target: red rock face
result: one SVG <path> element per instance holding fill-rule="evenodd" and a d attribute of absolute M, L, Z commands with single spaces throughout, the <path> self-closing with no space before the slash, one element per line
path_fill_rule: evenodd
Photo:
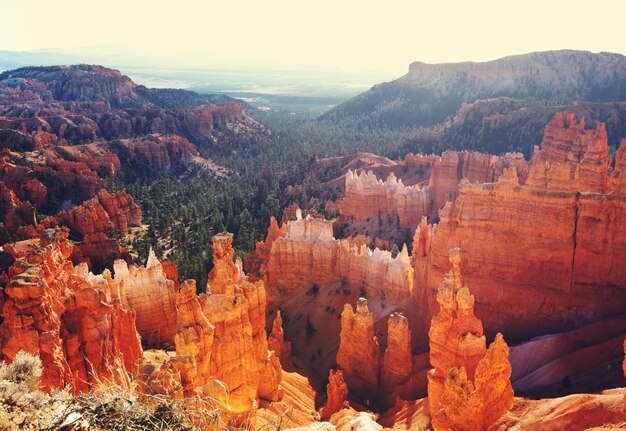
<path fill-rule="evenodd" d="M 5 289 L 6 300 L 3 306 L 3 321 L 0 327 L 0 351 L 3 357 L 10 360 L 21 350 L 40 356 L 44 365 L 43 386 L 48 389 L 70 385 L 78 392 L 87 390 L 99 380 L 129 386 L 128 372 L 134 371 L 134 363 L 143 355 L 135 327 L 135 313 L 121 308 L 118 302 L 112 301 L 108 290 L 91 286 L 82 275 L 76 274 L 69 258 L 73 248 L 67 239 L 67 230 L 46 230 L 41 240 L 35 240 L 32 251 L 22 251 L 22 246 L 13 248 L 16 260 L 10 269 L 8 283 Z"/>
<path fill-rule="evenodd" d="M 333 414 L 341 410 L 348 395 L 348 389 L 343 377 L 343 372 L 340 370 L 331 370 L 329 374 L 329 382 L 327 386 L 327 399 L 326 403 L 321 411 L 321 420 L 328 421 Z"/>
<path fill-rule="evenodd" d="M 270 305 L 273 306 L 295 294 L 307 289 L 313 285 L 322 285 L 340 281 L 356 291 L 363 289 L 371 296 L 380 295 L 383 290 L 390 303 L 407 297 L 412 288 L 411 267 L 406 247 L 393 259 L 390 252 L 377 249 L 370 251 L 365 244 L 358 244 L 348 240 L 334 240 L 331 221 L 316 219 L 300 219 L 288 223 L 286 233 L 273 241 L 268 262 L 262 266 L 266 269 L 265 277 Z"/>
<path fill-rule="evenodd" d="M 351 221 L 343 229 L 352 234 L 354 229 L 365 223 L 357 233 L 368 232 L 371 236 L 384 235 L 389 236 L 389 231 L 406 232 L 399 237 L 406 242 L 423 216 L 431 217 L 449 201 L 454 201 L 458 195 L 460 181 L 464 179 L 471 182 L 488 183 L 495 182 L 502 173 L 505 167 L 515 166 L 519 170 L 522 182 L 526 179 L 527 166 L 523 156 L 517 153 L 498 157 L 480 153 L 447 151 L 440 157 L 431 157 L 429 162 L 430 172 L 430 180 L 406 187 L 402 180 L 397 178 L 392 172 L 385 181 L 378 179 L 371 171 L 359 173 L 349 171 L 345 178 L 345 196 L 339 203 L 339 210 L 343 218 Z M 408 159 L 404 161 L 409 167 L 412 159 Z"/>
<path fill-rule="evenodd" d="M 484 430 L 513 406 L 513 390 L 510 382 L 511 366 L 508 360 L 509 350 L 500 333 L 493 344 L 487 349 L 481 321 L 474 316 L 474 297 L 464 285 L 461 273 L 461 250 L 453 249 L 449 252 L 452 269 L 446 275 L 437 293 L 437 301 L 440 307 L 438 315 L 433 318 L 429 332 L 430 342 L 430 362 L 434 368 L 428 374 L 428 398 L 433 426 L 437 429 L 455 429 Z"/>
<path fill-rule="evenodd" d="M 374 321 L 368 308 L 366 299 L 360 298 L 355 312 L 350 304 L 346 304 L 341 316 L 342 329 L 339 349 L 337 353 L 337 365 L 342 371 L 350 391 L 366 399 L 375 397 L 379 382 L 380 366 L 380 348 L 374 333 Z"/>
<path fill-rule="evenodd" d="M 600 155 L 597 148 L 607 148 L 602 126 L 593 131 L 584 131 L 579 125 L 574 128 L 582 138 L 562 138 L 559 145 L 550 142 L 555 140 L 549 137 L 547 147 L 553 150 L 537 154 L 525 184 L 521 185 L 520 177 L 514 169 L 507 169 L 496 184 L 462 184 L 458 198 L 439 211 L 440 223 L 429 228 L 421 226 L 414 242 L 415 287 L 413 292 L 422 316 L 432 315 L 436 305 L 433 290 L 443 273 L 449 249 L 460 246 L 463 250 L 466 279 L 477 299 L 477 312 L 481 315 L 488 335 L 502 330 L 510 340 L 519 341 L 538 335 L 563 331 L 620 313 L 626 305 L 626 272 L 611 263 L 626 253 L 626 232 L 612 221 L 624 217 L 626 209 L 620 185 L 621 175 L 616 168 L 607 184 L 615 186 L 606 194 L 588 192 L 593 189 L 599 192 L 607 177 L 605 166 L 606 155 Z M 557 158 L 552 154 L 564 141 L 572 148 L 564 162 L 553 161 L 540 162 L 543 157 Z M 591 146 L 591 153 L 568 158 Z M 563 133 L 573 135 L 572 127 L 565 128 Z M 548 135 L 557 136 L 551 125 Z M 616 167 L 624 162 L 617 160 Z M 581 143 L 592 142 L 586 147 Z"/>
<path fill-rule="evenodd" d="M 61 212 L 56 218 L 57 223 L 67 226 L 71 229 L 85 236 L 101 233 L 107 233 L 112 230 L 116 230 L 122 232 L 126 232 L 130 226 L 139 226 L 141 223 L 141 210 L 128 193 L 124 192 L 118 192 L 114 194 L 110 194 L 105 190 L 101 190 L 96 197 L 77 206 L 68 211 Z M 47 223 L 54 223 L 55 220 L 51 220 Z"/>

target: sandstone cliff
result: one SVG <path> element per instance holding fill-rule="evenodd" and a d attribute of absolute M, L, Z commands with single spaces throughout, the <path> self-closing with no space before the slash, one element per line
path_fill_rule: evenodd
<path fill-rule="evenodd" d="M 392 172 L 385 181 L 377 178 L 372 171 L 357 173 L 349 170 L 345 178 L 345 196 L 339 203 L 339 211 L 345 221 L 341 228 L 345 234 L 365 233 L 369 236 L 398 239 L 407 242 L 423 216 L 431 218 L 449 201 L 454 201 L 458 195 L 460 181 L 464 179 L 471 182 L 486 183 L 495 182 L 507 167 L 515 166 L 520 173 L 521 181 L 525 181 L 528 166 L 520 153 L 513 153 L 500 157 L 468 151 L 445 151 L 441 157 L 429 156 L 430 175 L 428 180 L 416 185 L 406 186 Z"/>
<path fill-rule="evenodd" d="M 370 296 L 376 296 L 384 292 L 385 297 L 392 303 L 407 297 L 412 289 L 412 271 L 406 246 L 394 259 L 391 253 L 377 249 L 371 250 L 364 245 L 355 244 L 348 240 L 337 240 L 333 237 L 332 222 L 319 219 L 299 219 L 288 223 L 285 235 L 273 239 L 268 261 L 264 266 L 269 303 L 273 305 L 300 291 L 304 290 L 314 285 L 322 285 L 340 281 L 356 291 L 363 289 Z"/>
<path fill-rule="evenodd" d="M 626 200 L 619 185 L 619 167 L 609 176 L 607 170 L 607 145 L 602 126 L 590 132 L 567 116 L 557 116 L 546 132 L 545 150 L 538 151 L 532 163 L 525 185 L 516 169 L 508 167 L 496 183 L 477 184 L 461 183 L 458 198 L 439 211 L 440 222 L 432 226 L 421 226 L 415 233 L 413 259 L 415 271 L 414 294 L 421 315 L 426 319 L 433 315 L 436 305 L 434 290 L 442 276 L 449 248 L 462 247 L 466 279 L 477 299 L 477 312 L 481 315 L 488 335 L 502 330 L 512 341 L 520 341 L 541 334 L 559 332 L 621 313 L 626 305 L 626 272 L 612 264 L 626 253 L 626 237 L 613 221 L 626 215 Z M 618 152 L 617 167 L 622 164 L 623 152 Z M 426 342 L 423 331 L 419 336 L 421 347 Z M 525 298 L 521 308 L 519 298 Z M 609 185 L 605 195 L 604 183 Z"/>

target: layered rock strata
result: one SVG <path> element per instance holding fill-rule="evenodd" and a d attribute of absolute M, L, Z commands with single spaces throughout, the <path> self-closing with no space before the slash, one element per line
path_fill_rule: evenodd
<path fill-rule="evenodd" d="M 332 222 L 320 219 L 299 219 L 288 223 L 285 234 L 273 239 L 268 261 L 264 264 L 269 303 L 274 305 L 294 294 L 315 285 L 322 285 L 340 281 L 355 290 L 363 289 L 369 296 L 379 295 L 383 292 L 390 302 L 398 301 L 408 296 L 412 289 L 412 270 L 406 246 L 394 259 L 390 252 L 377 249 L 371 250 L 365 244 L 357 245 L 348 240 L 337 240 L 333 237 Z"/>
<path fill-rule="evenodd" d="M 423 225 L 415 231 L 413 259 L 415 271 L 414 294 L 424 326 L 436 308 L 435 292 L 438 280 L 442 279 L 449 248 L 462 247 L 466 282 L 478 300 L 476 306 L 489 335 L 502 330 L 512 341 L 521 341 L 537 335 L 564 331 L 622 313 L 626 304 L 626 274 L 624 268 L 613 263 L 626 257 L 626 232 L 615 223 L 626 216 L 626 195 L 621 187 L 625 153 L 621 148 L 617 153 L 613 173 L 608 172 L 606 136 L 601 125 L 589 132 L 566 116 L 557 116 L 546 132 L 545 148 L 537 151 L 524 185 L 516 168 L 507 168 L 496 183 L 474 184 L 462 182 L 458 198 L 439 211 L 440 223 L 431 226 Z M 421 347 L 426 342 L 423 331 L 419 336 Z"/>
<path fill-rule="evenodd" d="M 437 298 L 440 308 L 439 313 L 432 321 L 429 333 L 430 341 L 430 362 L 434 368 L 428 374 L 428 402 L 434 429 L 456 429 L 479 430 L 485 429 L 513 406 L 513 390 L 510 382 L 511 366 L 508 360 L 509 350 L 501 334 L 497 335 L 493 344 L 487 349 L 481 321 L 474 316 L 474 297 L 464 285 L 461 273 L 461 249 L 453 249 L 449 252 L 452 268 L 446 275 L 437 293 Z"/>
<path fill-rule="evenodd" d="M 84 391 L 100 383 L 130 386 L 129 374 L 135 371 L 135 363 L 143 355 L 135 325 L 135 311 L 125 309 L 111 293 L 109 284 L 105 283 L 93 286 L 83 275 L 86 270 L 79 268 L 75 269 L 68 259 L 72 252 L 72 246 L 67 239 L 68 230 L 45 230 L 41 239 L 4 247 L 16 258 L 14 264 L 9 268 L 8 279 L 4 289 L 3 321 L 0 325 L 0 352 L 3 358 L 10 360 L 21 350 L 40 356 L 44 367 L 42 383 L 46 389 L 62 388 L 68 385 L 76 392 Z"/>
<path fill-rule="evenodd" d="M 449 201 L 454 201 L 458 194 L 458 185 L 462 179 L 482 183 L 496 181 L 506 167 L 515 166 L 523 175 L 528 171 L 523 155 L 515 153 L 499 157 L 473 152 L 446 151 L 441 157 L 433 157 L 432 168 L 428 182 L 407 186 L 392 172 L 386 180 L 379 179 L 370 171 L 358 173 L 350 170 L 345 177 L 345 196 L 339 203 L 339 210 L 342 216 L 352 220 L 361 220 L 372 219 L 381 223 L 386 216 L 395 219 L 396 229 L 413 231 L 423 216 L 431 217 Z"/>

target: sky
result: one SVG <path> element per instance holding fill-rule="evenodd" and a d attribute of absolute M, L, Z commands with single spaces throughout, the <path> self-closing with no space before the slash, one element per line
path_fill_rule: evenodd
<path fill-rule="evenodd" d="M 514 2 L 502 0 L 495 1 L 441 0 L 424 1 L 314 0 L 225 0 L 217 1 L 168 0 L 0 0 L 0 50 L 20 51 L 40 50 L 122 56 L 130 62 L 171 67 L 295 69 L 328 69 L 352 71 L 383 71 L 399 75 L 405 73 L 410 63 L 417 60 L 431 63 L 491 60 L 508 55 L 555 49 L 572 49 L 626 53 L 626 38 L 622 25 L 626 4 L 623 0 L 585 2 L 552 0 Z"/>

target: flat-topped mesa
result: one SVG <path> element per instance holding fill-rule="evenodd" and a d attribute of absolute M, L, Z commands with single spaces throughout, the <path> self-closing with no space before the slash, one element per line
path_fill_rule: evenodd
<path fill-rule="evenodd" d="M 332 234 L 332 221 L 308 218 L 288 222 L 285 235 L 276 238 L 273 242 L 266 268 L 265 279 L 268 292 L 268 300 L 271 307 L 297 293 L 314 285 L 323 285 L 339 281 L 343 282 L 352 289 L 365 289 L 369 297 L 384 294 L 391 304 L 406 298 L 412 290 L 412 270 L 408 252 L 405 246 L 394 259 L 391 252 L 378 249 L 370 250 L 365 244 L 356 244 L 348 240 L 335 240 Z"/>
<path fill-rule="evenodd" d="M 234 250 L 232 247 L 233 234 L 229 233 L 224 233 L 213 236 L 213 261 L 214 265 L 213 269 L 209 272 L 207 286 L 207 291 L 216 294 L 225 294 L 232 295 L 234 292 L 234 284 L 237 280 L 239 276 L 239 271 L 233 262 Z"/>
<path fill-rule="evenodd" d="M 365 399 L 373 399 L 379 384 L 380 364 L 380 348 L 374 333 L 374 320 L 368 308 L 366 298 L 359 298 L 355 312 L 350 304 L 346 304 L 341 315 L 341 332 L 339 348 L 337 355 L 337 365 L 343 372 L 344 377 L 351 392 Z"/>
<path fill-rule="evenodd" d="M 475 371 L 479 361 L 485 355 L 486 347 L 486 340 L 483 334 L 482 322 L 474 316 L 474 296 L 470 294 L 469 289 L 463 286 L 460 267 L 461 259 L 461 250 L 457 248 L 450 250 L 450 261 L 453 267 L 445 276 L 437 293 L 437 301 L 440 307 L 439 312 L 432 320 L 429 332 L 430 346 L 430 362 L 433 368 L 428 374 L 428 388 L 430 411 L 437 412 L 440 406 L 440 401 L 444 388 L 444 382 L 450 369 L 463 367 L 466 371 L 469 379 L 473 380 Z"/>
<path fill-rule="evenodd" d="M 599 123 L 596 129 L 586 130 L 584 118 L 577 122 L 573 113 L 557 113 L 550 124 L 546 126 L 543 140 L 540 149 L 536 148 L 533 157 L 533 165 L 538 165 L 545 162 L 565 164 L 569 167 L 569 179 L 576 183 L 577 191 L 585 192 L 608 193 L 608 174 L 610 162 L 608 139 L 604 123 Z"/>
<path fill-rule="evenodd" d="M 135 327 L 135 315 L 133 311 L 122 308 L 120 302 L 111 296 L 111 290 L 107 280 L 101 276 L 101 283 L 93 284 L 85 277 L 86 266 L 74 268 L 69 258 L 74 247 L 68 242 L 68 229 L 48 229 L 42 233 L 42 238 L 4 248 L 11 252 L 16 260 L 9 270 L 3 310 L 3 320 L 0 326 L 0 357 L 11 361 L 19 351 L 23 350 L 41 357 L 44 368 L 42 383 L 45 389 L 62 388 L 69 384 L 75 392 L 86 391 L 100 382 L 118 384 L 124 387 L 130 387 L 129 373 L 135 372 L 135 363 L 142 355 L 140 340 Z"/>
<path fill-rule="evenodd" d="M 176 295 L 176 284 L 174 280 L 169 279 L 163 270 L 162 264 L 156 257 L 154 251 L 150 249 L 149 256 L 145 267 L 134 265 L 129 266 L 124 260 L 119 259 L 114 262 L 114 277 L 112 283 L 113 295 L 119 297 L 124 307 L 135 311 L 137 329 L 145 345 L 153 348 L 174 345 L 174 338 L 177 332 L 176 325 L 177 316 Z"/>

